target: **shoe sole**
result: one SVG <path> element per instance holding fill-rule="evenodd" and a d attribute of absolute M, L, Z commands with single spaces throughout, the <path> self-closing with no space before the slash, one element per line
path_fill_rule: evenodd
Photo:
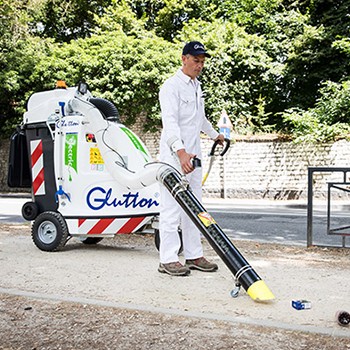
<path fill-rule="evenodd" d="M 187 267 L 191 270 L 198 270 L 204 272 L 214 272 L 218 270 L 218 267 L 214 267 L 209 269 L 207 268 L 200 267 L 196 265 L 188 265 L 186 264 Z"/>
<path fill-rule="evenodd" d="M 170 274 L 168 275 L 175 276 L 185 276 L 189 275 L 191 271 L 190 270 L 183 272 L 173 272 L 169 271 L 164 268 L 159 267 L 158 270 L 158 272 L 163 273 Z"/>

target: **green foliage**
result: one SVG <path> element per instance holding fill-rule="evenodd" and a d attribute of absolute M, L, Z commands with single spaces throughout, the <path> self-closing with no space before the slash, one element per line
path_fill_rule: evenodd
<path fill-rule="evenodd" d="M 53 86 L 54 82 L 59 79 L 65 80 L 70 86 L 75 85 L 81 80 L 86 81 L 94 95 L 113 101 L 128 124 L 133 123 L 140 114 L 146 115 L 148 122 L 144 128 L 149 129 L 158 124 L 159 116 L 159 107 L 157 103 L 159 86 L 166 78 L 179 64 L 178 50 L 171 44 L 147 32 L 143 37 L 140 32 L 138 37 L 126 35 L 122 30 L 114 30 L 93 35 L 89 38 L 76 40 L 70 43 L 51 47 L 49 52 L 38 61 L 30 77 L 30 81 L 35 82 L 39 81 L 46 82 L 46 85 Z M 173 59 L 168 59 L 171 52 Z"/>
<path fill-rule="evenodd" d="M 31 46 L 32 41 L 36 41 L 29 34 L 29 23 L 36 8 L 40 6 L 42 0 L 2 0 L 0 8 L 0 129 L 5 135 L 10 133 L 18 122 L 24 110 L 25 96 L 31 90 L 31 86 L 26 85 L 26 76 L 29 74 L 37 53 L 35 46 Z"/>
<path fill-rule="evenodd" d="M 210 0 L 166 0 L 162 1 L 158 0 L 127 0 L 128 5 L 136 15 L 138 19 L 142 19 L 145 24 L 145 29 L 150 30 L 154 30 L 157 35 L 171 42 L 178 34 L 180 34 L 184 25 L 193 19 L 208 19 L 216 9 L 216 7 Z"/>
<path fill-rule="evenodd" d="M 314 135 L 310 136 L 313 132 L 319 128 L 319 122 L 313 113 L 308 111 L 304 111 L 297 108 L 293 108 L 285 111 L 282 114 L 282 118 L 284 122 L 284 128 L 282 131 L 286 133 L 292 133 L 296 141 L 305 141 L 304 137 L 310 137 L 314 140 Z"/>
<path fill-rule="evenodd" d="M 301 142 L 320 142 L 322 143 L 333 142 L 340 139 L 349 139 L 350 127 L 348 124 L 342 123 L 337 123 L 329 125 L 319 122 L 314 114 L 310 111 L 306 111 L 299 113 L 293 110 L 288 110 L 283 113 L 283 117 L 289 132 L 291 132 L 293 136 L 294 142 L 298 143 Z"/>
<path fill-rule="evenodd" d="M 320 90 L 321 98 L 317 102 L 315 108 L 313 109 L 317 116 L 320 121 L 329 125 L 340 123 L 345 123 L 350 124 L 350 81 L 345 81 L 342 83 L 336 83 L 328 81 L 324 85 Z"/>
<path fill-rule="evenodd" d="M 178 51 L 174 46 L 155 36 L 139 38 L 131 37 L 120 31 L 103 35 L 95 36 L 88 40 L 80 41 L 71 44 L 73 50 L 80 50 L 82 53 L 78 62 L 73 60 L 72 65 L 78 67 L 79 73 L 90 85 L 93 92 L 114 102 L 120 111 L 126 118 L 126 123 L 133 123 L 139 114 L 146 114 L 149 124 L 145 128 L 152 128 L 152 120 L 156 125 L 159 118 L 159 107 L 157 103 L 159 87 L 166 77 L 178 67 L 179 63 Z M 89 52 L 89 55 L 84 55 L 83 52 Z M 170 52 L 172 59 L 168 59 Z M 92 55 L 95 60 L 90 60 Z"/>
<path fill-rule="evenodd" d="M 270 16 L 278 12 L 282 2 L 281 0 L 223 0 L 215 0 L 214 3 L 216 7 L 216 18 L 220 18 L 232 22 L 234 22 L 241 26 L 245 27 L 248 33 L 255 34 L 262 34 L 268 32 L 267 30 Z"/>
<path fill-rule="evenodd" d="M 103 15 L 105 8 L 111 4 L 112 0 L 41 0 L 41 7 L 36 12 L 31 23 L 32 30 L 42 37 L 47 38 L 53 38 L 58 42 L 68 42 L 73 39 L 88 37 L 96 26 L 96 17 Z"/>
<path fill-rule="evenodd" d="M 331 46 L 340 52 L 345 53 L 347 56 L 349 60 L 350 56 L 350 38 L 348 37 L 346 37 L 339 40 L 335 40 Z"/>
<path fill-rule="evenodd" d="M 314 108 L 304 111 L 295 109 L 285 111 L 282 115 L 285 125 L 285 131 L 292 133 L 296 140 L 325 142 L 332 141 L 341 138 L 348 138 L 350 131 L 350 80 L 343 83 L 326 82 L 320 90 L 321 97 L 318 100 Z"/>
<path fill-rule="evenodd" d="M 201 80 L 207 93 L 207 113 L 213 120 L 217 120 L 223 107 L 227 110 L 239 132 L 250 132 L 269 129 L 273 125 L 281 123 L 274 114 L 282 111 L 287 103 L 289 90 L 285 89 L 283 85 L 284 77 L 284 62 L 293 48 L 289 41 L 292 34 L 301 32 L 302 28 L 293 30 L 288 26 L 277 30 L 277 23 L 275 30 L 281 41 L 277 42 L 263 35 L 249 34 L 244 28 L 232 22 L 227 22 L 220 20 L 209 22 L 196 20 L 185 25 L 181 36 L 177 39 L 183 42 L 192 39 L 204 40 L 213 57 L 208 60 Z M 298 28 L 301 20 L 300 16 L 294 16 L 293 20 Z M 281 24 L 282 19 L 278 18 Z M 287 29 L 283 33 L 282 29 Z"/>
<path fill-rule="evenodd" d="M 288 60 L 288 69 L 287 74 L 288 84 L 292 85 L 296 93 L 292 96 L 291 104 L 301 106 L 305 108 L 313 107 L 317 99 L 321 95 L 319 89 L 324 82 L 328 80 L 338 82 L 349 77 L 350 73 L 350 65 L 349 56 L 333 44 L 342 38 L 349 37 L 350 18 L 349 15 L 349 5 L 348 1 L 336 1 L 320 0 L 304 1 L 300 1 L 308 13 L 309 19 L 308 24 L 311 28 L 307 31 L 312 34 L 309 38 L 306 34 L 296 49 L 294 55 Z"/>
<path fill-rule="evenodd" d="M 146 21 L 143 19 L 139 19 L 129 6 L 126 1 L 112 0 L 112 5 L 106 8 L 104 16 L 96 18 L 96 22 L 98 26 L 95 31 L 96 34 L 103 33 L 109 33 L 113 34 L 113 32 L 121 30 L 124 34 L 141 38 L 144 37 L 154 36 L 153 32 L 146 29 L 147 25 Z"/>
<path fill-rule="evenodd" d="M 349 18 L 347 2 L 319 0 L 211 0 L 85 0 L 0 0 L 0 114 L 7 116 L 6 120 L 0 118 L 0 130 L 7 133 L 21 120 L 27 99 L 33 92 L 52 89 L 58 79 L 63 79 L 71 86 L 85 79 L 94 94 L 114 101 L 127 123 L 132 123 L 140 115 L 146 116 L 145 128 L 151 129 L 159 125 L 158 91 L 161 83 L 181 65 L 180 55 L 184 42 L 191 40 L 203 41 L 213 56 L 207 60 L 201 79 L 206 96 L 207 115 L 215 123 L 225 107 L 237 132 L 248 133 L 278 131 L 290 133 L 297 139 L 324 140 L 347 137 L 350 111 L 349 95 L 350 63 Z"/>

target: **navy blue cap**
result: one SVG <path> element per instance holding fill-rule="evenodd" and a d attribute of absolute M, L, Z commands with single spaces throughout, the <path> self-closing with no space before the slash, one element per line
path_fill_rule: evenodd
<path fill-rule="evenodd" d="M 182 55 L 186 55 L 189 54 L 193 56 L 197 56 L 203 54 L 207 57 L 209 58 L 211 57 L 210 54 L 207 53 L 203 44 L 197 41 L 191 41 L 184 46 L 183 50 Z"/>

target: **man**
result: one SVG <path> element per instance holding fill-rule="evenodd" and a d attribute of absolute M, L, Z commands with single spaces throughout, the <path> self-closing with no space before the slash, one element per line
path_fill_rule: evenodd
<path fill-rule="evenodd" d="M 202 195 L 201 183 L 202 179 L 202 167 L 193 168 L 192 161 L 194 157 L 201 159 L 200 132 L 204 132 L 211 138 L 223 144 L 225 137 L 217 132 L 206 118 L 204 108 L 204 101 L 200 83 L 197 79 L 203 69 L 206 57 L 210 57 L 202 43 L 193 40 L 184 46 L 182 54 L 182 68 L 173 76 L 166 80 L 160 90 L 159 97 L 161 109 L 163 128 L 160 143 L 160 160 L 174 166 L 185 174 L 192 190 L 196 197 L 201 201 Z M 165 187 L 161 185 L 160 228 L 160 259 L 159 272 L 177 276 L 189 275 L 191 268 L 207 272 L 216 271 L 219 267 L 204 258 L 200 232 L 181 208 Z M 180 263 L 178 255 L 181 243 L 177 228 L 181 222 L 183 244 L 185 260 L 185 265 Z"/>

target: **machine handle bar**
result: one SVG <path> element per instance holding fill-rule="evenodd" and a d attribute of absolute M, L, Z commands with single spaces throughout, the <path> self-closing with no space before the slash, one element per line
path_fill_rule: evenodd
<path fill-rule="evenodd" d="M 225 154 L 228 150 L 230 146 L 230 139 L 226 138 L 224 139 L 225 141 L 225 145 L 223 150 L 220 154 L 220 156 L 224 156 Z M 209 154 L 209 156 L 214 156 L 215 150 L 216 148 L 219 143 L 218 139 L 217 141 L 215 141 Z"/>

